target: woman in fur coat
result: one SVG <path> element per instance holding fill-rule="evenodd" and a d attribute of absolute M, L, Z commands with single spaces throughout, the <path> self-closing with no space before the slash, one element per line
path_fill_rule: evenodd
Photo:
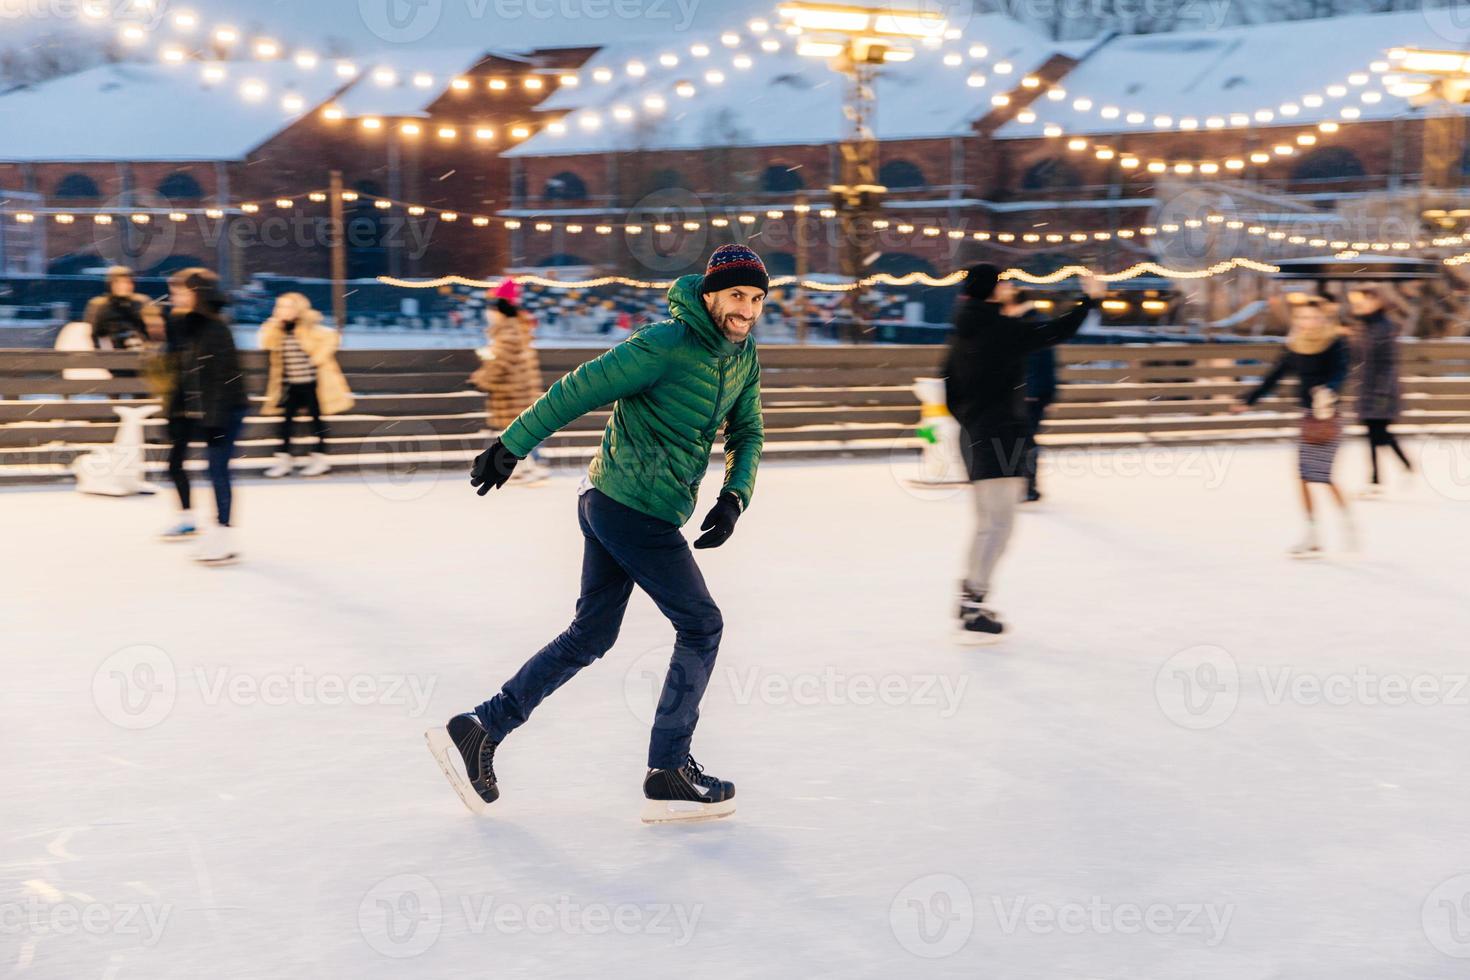
<path fill-rule="evenodd" d="M 488 352 L 482 352 L 483 362 L 470 380 L 480 389 L 486 392 L 489 427 L 492 433 L 502 432 L 543 393 L 539 356 L 533 346 L 535 319 L 519 305 L 519 286 L 509 277 L 492 294 L 493 305 L 489 309 L 487 335 L 490 341 Z M 511 482 L 525 482 L 546 477 L 547 469 L 534 455 L 527 466 L 520 467 Z"/>
<path fill-rule="evenodd" d="M 345 413 L 355 402 L 335 355 L 340 345 L 339 332 L 321 324 L 321 317 L 304 294 L 292 292 L 279 296 L 272 317 L 262 326 L 259 335 L 259 348 L 269 352 L 269 369 L 263 414 L 283 416 L 281 431 L 282 446 L 265 475 L 274 478 L 287 476 L 293 468 L 292 429 L 297 412 L 306 412 L 312 420 L 317 444 L 300 475 L 317 477 L 330 471 L 326 440 L 328 432 L 323 416 Z"/>

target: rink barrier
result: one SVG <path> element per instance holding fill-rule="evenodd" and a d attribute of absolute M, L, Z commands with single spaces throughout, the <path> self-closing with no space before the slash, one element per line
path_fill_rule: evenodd
<path fill-rule="evenodd" d="M 1292 382 L 1244 416 L 1228 414 L 1232 404 L 1252 387 L 1282 350 L 1277 342 L 1217 344 L 1067 345 L 1059 351 L 1059 392 L 1043 431 L 1043 442 L 1098 445 L 1277 438 L 1291 434 L 1297 413 Z M 936 346 L 782 346 L 762 348 L 762 398 L 771 457 L 854 455 L 917 451 L 918 404 L 911 390 L 914 378 L 936 374 L 944 349 Z M 349 350 L 339 356 L 359 403 L 350 414 L 332 419 L 330 446 L 338 469 L 461 466 L 484 446 L 485 397 L 467 383 L 479 360 L 471 350 Z M 63 379 L 63 370 L 83 367 L 136 372 L 139 362 L 132 352 L 0 351 L 0 484 L 69 480 L 71 461 L 117 434 L 115 407 L 148 397 L 142 376 L 80 381 Z M 1451 430 L 1470 421 L 1470 341 L 1402 342 L 1403 397 L 1399 428 L 1405 432 Z M 267 368 L 264 353 L 242 353 L 252 405 L 240 443 L 241 470 L 264 469 L 277 446 L 278 420 L 259 415 Z M 575 422 L 545 444 L 552 461 L 579 467 L 595 450 L 608 415 L 605 408 Z M 588 348 L 539 350 L 546 385 L 600 351 Z M 164 422 L 147 423 L 149 469 L 162 469 Z"/>

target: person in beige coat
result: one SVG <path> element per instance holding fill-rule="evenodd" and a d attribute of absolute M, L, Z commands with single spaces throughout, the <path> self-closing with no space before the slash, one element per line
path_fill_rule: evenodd
<path fill-rule="evenodd" d="M 340 345 L 339 332 L 321 324 L 321 317 L 304 294 L 292 292 L 279 296 L 272 317 L 261 327 L 258 346 L 270 354 L 269 369 L 263 414 L 282 416 L 281 448 L 265 475 L 274 478 L 288 476 L 293 469 L 292 430 L 296 413 L 305 411 L 312 419 L 317 445 L 300 475 L 320 476 L 331 470 L 327 455 L 327 427 L 322 417 L 347 412 L 355 402 L 335 355 Z"/>
<path fill-rule="evenodd" d="M 530 314 L 518 306 L 519 289 L 514 280 L 507 278 L 490 297 L 493 302 L 488 312 L 489 349 L 471 380 L 480 390 L 487 392 L 487 411 L 491 432 L 501 432 L 540 397 L 543 389 L 538 355 L 533 345 L 535 321 Z M 519 470 L 512 477 L 512 483 L 543 479 L 548 473 L 547 468 L 533 456 L 523 475 Z"/>

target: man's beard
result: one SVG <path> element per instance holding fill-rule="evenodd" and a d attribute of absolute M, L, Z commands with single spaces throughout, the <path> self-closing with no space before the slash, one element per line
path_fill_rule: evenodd
<path fill-rule="evenodd" d="M 720 328 L 725 337 L 733 342 L 738 342 L 748 337 L 754 321 L 744 319 L 732 314 L 725 314 L 720 319 Z"/>

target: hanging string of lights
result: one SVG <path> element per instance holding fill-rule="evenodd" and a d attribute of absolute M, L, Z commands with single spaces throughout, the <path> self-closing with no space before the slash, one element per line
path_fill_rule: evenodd
<path fill-rule="evenodd" d="M 1146 275 L 1175 279 L 1202 279 L 1227 273 L 1239 268 L 1268 273 L 1279 271 L 1279 266 L 1238 256 L 1198 270 L 1173 269 L 1153 262 L 1141 262 L 1112 273 L 1098 272 L 1082 265 L 1067 265 L 1047 275 L 1035 275 L 1018 268 L 1008 268 L 1000 278 L 1017 280 L 1033 285 L 1055 284 L 1073 277 L 1092 277 L 1106 283 L 1120 282 Z M 898 276 L 880 273 L 851 282 L 833 282 L 787 276 L 773 277 L 770 282 L 772 289 L 796 284 L 805 289 L 830 293 L 847 292 L 879 285 L 902 287 L 917 285 L 947 287 L 956 285 L 966 278 L 967 272 L 961 269 L 940 278 L 919 272 Z M 620 276 L 608 276 L 579 280 L 562 280 L 533 275 L 507 276 L 519 284 L 551 289 L 578 290 L 617 286 L 639 289 L 666 290 L 673 285 L 673 280 L 643 280 Z M 506 280 L 481 280 L 453 275 L 419 281 L 381 275 L 377 281 L 393 286 L 414 289 L 435 289 L 456 285 L 471 288 L 494 288 Z"/>
<path fill-rule="evenodd" d="M 1382 241 L 1338 239 L 1300 234 L 1210 212 L 1203 217 L 1114 230 L 1004 231 L 876 219 L 873 230 L 919 240 L 944 238 L 953 241 L 990 242 L 1011 246 L 1047 246 L 1125 241 L 1211 228 L 1244 233 L 1268 242 L 1322 249 L 1385 252 L 1433 247 L 1450 247 L 1470 243 L 1470 233 L 1429 239 Z M 573 219 L 541 220 L 499 217 L 394 200 L 383 196 L 350 190 L 341 192 L 343 202 L 370 201 L 376 210 L 401 212 L 411 217 L 433 216 L 448 223 L 467 222 L 475 227 L 539 233 L 610 235 L 618 231 L 630 236 L 729 229 L 751 229 L 765 221 L 836 220 L 836 209 L 799 204 L 788 208 L 730 213 L 701 220 L 629 222 L 586 222 Z M 107 224 L 124 215 L 140 225 L 162 215 L 177 223 L 197 215 L 213 219 L 296 209 L 298 202 L 327 203 L 329 192 L 322 189 L 223 207 L 188 207 L 8 208 L 0 206 L 0 214 L 10 214 L 18 223 L 31 223 L 46 216 L 61 224 L 72 224 L 78 216 L 91 216 L 96 224 Z"/>

